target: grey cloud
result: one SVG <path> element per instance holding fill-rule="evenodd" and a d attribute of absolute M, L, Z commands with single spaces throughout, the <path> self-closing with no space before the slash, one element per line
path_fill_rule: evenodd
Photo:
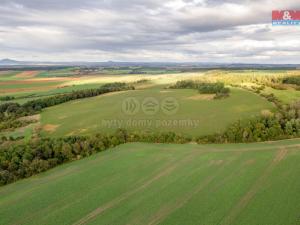
<path fill-rule="evenodd" d="M 97 56 L 113 60 L 128 59 L 139 61 L 141 56 L 154 61 L 164 60 L 169 61 L 183 60 L 188 61 L 200 60 L 211 61 L 220 60 L 220 55 L 226 55 L 231 57 L 235 60 L 250 60 L 260 55 L 269 55 L 271 51 L 286 52 L 292 51 L 294 45 L 300 44 L 300 32 L 298 27 L 282 28 L 275 28 L 270 25 L 271 10 L 278 7 L 285 8 L 296 7 L 300 5 L 298 0 L 291 0 L 283 1 L 279 0 L 269 1 L 230 0 L 226 1 L 214 0 L 168 0 L 164 1 L 152 0 L 66 0 L 2 0 L 0 7 L 0 58 L 13 55 L 17 57 L 24 56 L 27 51 L 29 57 L 42 57 L 51 59 L 56 56 L 64 59 L 68 56 L 71 60 L 75 54 L 83 60 L 89 60 Z M 293 58 L 288 57 L 295 62 L 299 59 L 300 53 Z M 279 44 L 284 37 L 287 44 Z M 276 55 L 272 60 L 280 58 Z"/>

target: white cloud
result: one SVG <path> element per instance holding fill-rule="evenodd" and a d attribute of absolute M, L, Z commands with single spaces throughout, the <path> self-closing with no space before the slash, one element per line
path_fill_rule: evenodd
<path fill-rule="evenodd" d="M 62 0 L 46 0 L 42 1 L 34 0 L 2 0 L 3 2 L 0 6 L 0 57 L 4 58 L 52 60 L 83 60 L 100 61 L 105 60 L 146 61 L 199 61 L 238 62 L 282 62 L 299 63 L 300 53 L 300 27 L 271 27 L 271 9 L 300 8 L 300 3 L 296 0 L 261 0 L 226 1 L 214 0 L 167 0 L 162 2 L 158 0 L 108 0 L 104 1 L 88 0 L 76 0 L 72 1 Z"/>

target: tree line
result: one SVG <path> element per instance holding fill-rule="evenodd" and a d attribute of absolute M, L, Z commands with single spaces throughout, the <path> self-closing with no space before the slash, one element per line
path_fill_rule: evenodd
<path fill-rule="evenodd" d="M 109 83 L 102 86 L 96 89 L 90 89 L 77 91 L 73 91 L 72 93 L 63 94 L 45 98 L 29 101 L 22 105 L 15 103 L 11 102 L 5 103 L 0 105 L 0 127 L 11 128 L 15 128 L 19 126 L 20 122 L 14 121 L 18 118 L 25 116 L 32 115 L 38 113 L 43 109 L 52 106 L 64 103 L 69 101 L 101 95 L 106 93 L 119 91 L 130 90 L 134 90 L 134 87 L 125 83 L 119 83 Z"/>
<path fill-rule="evenodd" d="M 0 140 L 0 185 L 4 185 L 15 181 L 47 170 L 63 163 L 83 158 L 93 154 L 127 142 L 171 143 L 176 143 L 180 144 L 195 141 L 198 143 L 231 143 L 254 142 L 276 140 L 287 138 L 300 137 L 300 101 L 290 105 L 283 105 L 276 99 L 274 95 L 266 95 L 267 99 L 278 104 L 278 112 L 264 111 L 261 116 L 250 119 L 240 120 L 230 125 L 223 133 L 192 138 L 188 136 L 180 135 L 173 132 L 158 133 L 138 132 L 128 132 L 125 130 L 118 130 L 115 134 L 109 135 L 98 134 L 90 136 L 76 136 L 52 139 L 51 138 L 39 139 L 33 139 L 26 143 L 14 144 L 4 137 Z M 88 90 L 76 92 L 67 95 L 48 98 L 48 101 L 42 102 L 47 99 L 34 100 L 23 105 L 12 103 L 6 106 L 0 105 L 0 110 L 6 118 L 7 115 L 23 115 L 17 111 L 21 107 L 32 110 L 33 113 L 46 107 L 67 101 L 85 97 L 92 97 L 96 93 L 105 93 L 115 91 L 132 89 L 134 88 L 123 83 L 106 84 L 98 90 Z M 177 87 L 184 88 L 194 88 L 196 83 L 188 81 L 181 81 L 181 83 L 176 83 Z M 260 89 L 256 91 L 260 94 Z"/>
<path fill-rule="evenodd" d="M 139 132 L 133 133 L 129 133 L 125 130 L 118 130 L 115 134 L 109 135 L 104 135 L 98 134 L 90 136 L 76 136 L 53 139 L 49 138 L 41 139 L 33 139 L 26 143 L 18 144 L 13 144 L 9 142 L 3 137 L 0 144 L 1 149 L 0 154 L 0 185 L 4 185 L 23 178 L 29 177 L 33 175 L 47 170 L 61 164 L 72 161 L 77 160 L 108 149 L 118 145 L 130 142 L 172 143 L 186 143 L 191 141 L 191 138 L 171 132 L 161 133 L 145 133 Z"/>
<path fill-rule="evenodd" d="M 234 123 L 227 128 L 223 133 L 219 134 L 209 135 L 197 138 L 197 143 L 239 143 L 256 142 L 276 140 L 291 138 L 300 137 L 300 102 L 289 105 L 282 105 L 278 111 L 274 113 L 267 111 L 262 112 L 262 115 L 251 119 L 240 120 Z"/>
<path fill-rule="evenodd" d="M 251 119 L 239 120 L 228 127 L 223 133 L 192 138 L 189 136 L 182 135 L 171 132 L 154 133 L 148 132 L 128 132 L 122 129 L 111 135 L 106 135 L 98 134 L 90 136 L 75 136 L 53 139 L 49 138 L 39 139 L 33 139 L 28 142 L 19 144 L 16 141 L 15 145 L 4 137 L 0 141 L 0 185 L 4 185 L 15 181 L 22 178 L 29 177 L 33 175 L 47 170 L 63 163 L 80 159 L 86 157 L 95 153 L 103 151 L 118 145 L 131 142 L 168 143 L 174 143 L 181 144 L 195 141 L 200 144 L 205 143 L 238 143 L 268 141 L 289 138 L 300 137 L 300 102 L 289 105 L 284 105 L 275 113 L 268 111 L 264 111 L 262 115 Z"/>
<path fill-rule="evenodd" d="M 219 99 L 221 98 L 228 97 L 230 92 L 230 89 L 225 87 L 225 84 L 221 82 L 211 83 L 202 82 L 198 82 L 191 80 L 183 80 L 175 83 L 174 85 L 170 86 L 170 88 L 175 89 L 194 89 L 198 90 L 200 94 L 215 94 L 215 99 Z"/>

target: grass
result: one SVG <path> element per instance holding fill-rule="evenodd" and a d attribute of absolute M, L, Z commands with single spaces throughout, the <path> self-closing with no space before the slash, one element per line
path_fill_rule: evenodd
<path fill-rule="evenodd" d="M 41 119 L 42 125 L 55 125 L 56 129 L 49 132 L 43 132 L 43 134 L 58 137 L 67 135 L 84 134 L 88 134 L 100 132 L 109 133 L 114 131 L 120 127 L 133 131 L 172 131 L 195 136 L 199 135 L 210 134 L 224 130 L 227 126 L 240 118 L 246 118 L 261 114 L 260 113 L 262 109 L 273 109 L 273 105 L 257 95 L 250 92 L 239 89 L 232 89 L 231 97 L 220 100 L 209 100 L 210 96 L 204 95 L 201 96 L 196 90 L 168 90 L 162 89 L 162 86 L 155 86 L 148 89 L 116 93 L 92 98 L 78 100 L 45 109 L 41 115 Z M 150 115 L 146 114 L 140 109 L 136 115 L 127 115 L 122 109 L 122 105 L 123 101 L 133 96 L 141 105 L 146 97 L 153 97 L 161 104 L 165 98 L 170 97 L 175 98 L 179 104 L 179 110 L 173 115 L 164 114 L 161 109 L 154 115 Z M 186 122 L 186 124 L 181 123 Z"/>
<path fill-rule="evenodd" d="M 277 90 L 270 87 L 266 87 L 263 91 L 263 93 L 270 94 L 274 94 L 274 96 L 278 98 L 278 99 L 284 103 L 289 104 L 296 101 L 299 101 L 300 97 L 300 91 L 294 90 L 296 89 L 281 90 Z"/>
<path fill-rule="evenodd" d="M 294 225 L 299 224 L 300 198 L 300 181 L 298 177 L 300 170 L 300 163 L 299 139 L 278 142 L 254 144 L 210 145 L 197 145 L 189 144 L 183 145 L 149 144 L 134 143 L 125 145 L 97 154 L 85 159 L 60 166 L 45 173 L 0 188 L 0 223 L 8 225 L 13 224 L 47 225 L 66 224 L 93 224 L 102 225 L 112 224 L 116 225 L 135 224 L 191 225 L 198 224 L 213 225 L 217 224 L 248 225 L 274 224 L 279 225 Z"/>

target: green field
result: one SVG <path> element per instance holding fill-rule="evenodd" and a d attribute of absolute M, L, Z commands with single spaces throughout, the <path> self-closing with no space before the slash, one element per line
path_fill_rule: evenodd
<path fill-rule="evenodd" d="M 268 94 L 274 94 L 278 99 L 284 103 L 288 104 L 299 100 L 300 98 L 300 91 L 292 89 L 284 90 L 278 90 L 268 87 L 267 86 L 263 92 L 263 93 Z"/>
<path fill-rule="evenodd" d="M 59 85 L 63 82 L 45 82 L 29 83 L 25 83 L 9 84 L 2 84 L 0 81 L 0 88 L 5 91 L 7 89 L 12 89 L 31 88 L 41 87 L 54 86 Z"/>
<path fill-rule="evenodd" d="M 199 135 L 210 134 L 223 131 L 227 126 L 240 118 L 246 118 L 261 114 L 260 113 L 262 109 L 273 109 L 273 105 L 257 95 L 250 92 L 239 89 L 233 89 L 230 98 L 219 100 L 207 100 L 205 95 L 201 100 L 201 96 L 196 90 L 165 90 L 160 86 L 156 86 L 148 89 L 117 93 L 86 99 L 74 101 L 49 108 L 43 111 L 41 115 L 41 121 L 43 126 L 47 126 L 56 127 L 43 134 L 57 137 L 67 135 L 84 134 L 88 134 L 100 132 L 112 132 L 120 127 L 135 131 L 137 130 L 164 131 L 175 131 L 182 134 Z M 141 110 L 135 115 L 127 115 L 122 110 L 122 102 L 132 96 L 142 103 L 145 98 L 149 97 L 153 97 L 160 102 L 167 97 L 174 97 L 179 103 L 179 110 L 173 115 L 166 115 L 160 110 L 156 115 L 147 115 Z M 179 121 L 194 120 L 194 123 L 186 125 Z M 178 124 L 168 124 L 169 120 L 178 121 Z M 121 124 L 114 123 L 120 121 Z"/>
<path fill-rule="evenodd" d="M 67 77 L 77 75 L 76 70 L 78 68 L 69 67 L 71 68 L 66 68 L 62 69 L 52 70 L 44 71 L 38 74 L 37 77 L 43 78 L 52 77 Z"/>
<path fill-rule="evenodd" d="M 192 135 L 199 135 L 210 134 L 223 131 L 228 125 L 241 118 L 246 118 L 261 114 L 260 113 L 262 109 L 273 109 L 272 104 L 254 93 L 239 89 L 232 89 L 231 97 L 220 100 L 207 99 L 207 95 L 201 96 L 196 90 L 168 90 L 164 89 L 160 86 L 156 86 L 148 89 L 117 93 L 86 99 L 73 101 L 46 109 L 41 113 L 41 122 L 43 126 L 54 127 L 43 134 L 57 137 L 67 135 L 113 132 L 120 127 L 133 131 L 139 130 L 160 131 L 174 131 L 180 133 Z M 168 97 L 173 97 L 178 101 L 179 105 L 178 111 L 173 115 L 166 115 L 161 110 L 153 115 L 146 114 L 141 110 L 135 115 L 126 115 L 122 109 L 122 102 L 130 97 L 134 97 L 142 104 L 143 100 L 148 97 L 154 97 L 159 102 Z M 178 124 L 169 124 L 169 120 L 178 121 Z M 182 121 L 194 121 L 190 124 L 182 124 Z M 115 120 L 121 123 L 115 123 Z"/>
<path fill-rule="evenodd" d="M 0 188 L 0 224 L 8 225 L 12 224 L 49 225 L 66 224 L 141 225 L 159 224 L 168 225 L 193 225 L 198 224 L 217 225 L 296 225 L 300 223 L 300 182 L 298 178 L 300 171 L 300 163 L 299 138 L 294 140 L 255 144 L 207 145 L 192 145 L 143 144 L 135 143 L 123 145 L 102 153 L 97 154 L 85 159 L 60 166 L 45 173 Z"/>

